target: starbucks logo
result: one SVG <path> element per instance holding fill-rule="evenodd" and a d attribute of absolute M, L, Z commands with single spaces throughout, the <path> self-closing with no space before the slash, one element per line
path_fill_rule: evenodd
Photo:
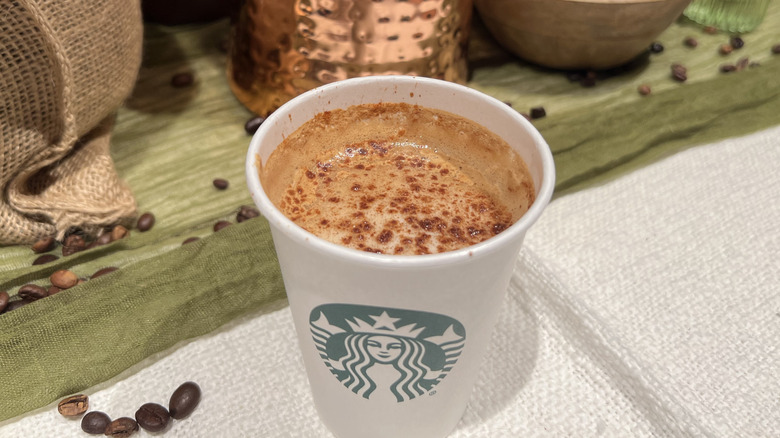
<path fill-rule="evenodd" d="M 325 365 L 341 383 L 355 394 L 371 400 L 384 399 L 399 402 L 407 401 L 431 391 L 454 367 L 465 343 L 465 329 L 461 323 L 448 316 L 427 312 L 347 304 L 326 304 L 314 308 L 310 315 L 310 327 L 315 345 Z"/>

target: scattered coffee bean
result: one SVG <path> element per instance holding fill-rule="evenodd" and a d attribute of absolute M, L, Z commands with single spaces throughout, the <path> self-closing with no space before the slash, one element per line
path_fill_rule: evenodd
<path fill-rule="evenodd" d="M 651 88 L 650 86 L 646 84 L 643 84 L 638 87 L 638 91 L 641 95 L 645 96 L 651 94 Z"/>
<path fill-rule="evenodd" d="M 58 270 L 51 274 L 50 280 L 53 285 L 62 289 L 68 289 L 78 284 L 79 280 L 78 276 L 72 272 L 68 270 Z"/>
<path fill-rule="evenodd" d="M 721 44 L 719 48 L 719 53 L 723 55 L 727 55 L 731 53 L 733 51 L 733 47 L 729 44 Z"/>
<path fill-rule="evenodd" d="M 34 301 L 24 299 L 12 300 L 9 299 L 8 305 L 6 307 L 5 311 L 6 313 L 24 306 L 33 302 Z"/>
<path fill-rule="evenodd" d="M 698 42 L 695 38 L 688 36 L 690 37 L 686 37 L 683 42 L 685 46 L 689 47 L 694 48 L 698 46 Z"/>
<path fill-rule="evenodd" d="M 129 437 L 138 430 L 138 423 L 133 419 L 129 417 L 121 417 L 109 423 L 105 430 L 105 435 L 110 437 L 123 438 Z"/>
<path fill-rule="evenodd" d="M 780 54 L 780 44 L 776 44 L 772 46 L 771 51 L 774 54 Z"/>
<path fill-rule="evenodd" d="M 190 237 L 188 238 L 182 242 L 182 245 L 188 244 L 197 241 L 201 239 L 198 237 Z"/>
<path fill-rule="evenodd" d="M 743 39 L 739 36 L 735 36 L 730 39 L 730 45 L 731 45 L 733 49 L 737 50 L 743 48 L 745 43 Z"/>
<path fill-rule="evenodd" d="M 58 411 L 61 415 L 69 417 L 80 415 L 87 411 L 89 406 L 88 397 L 83 394 L 78 394 L 66 398 L 59 402 L 58 407 Z"/>
<path fill-rule="evenodd" d="M 110 417 L 105 413 L 98 411 L 93 411 L 88 413 L 82 418 L 81 427 L 83 431 L 89 434 L 105 434 L 107 428 L 111 421 Z"/>
<path fill-rule="evenodd" d="M 172 395 L 169 402 L 169 407 L 170 416 L 175 419 L 181 419 L 186 417 L 192 413 L 199 403 L 201 396 L 201 391 L 198 385 L 194 382 L 188 381 L 179 386 Z"/>
<path fill-rule="evenodd" d="M 39 265 L 48 263 L 56 260 L 60 258 L 59 257 L 53 254 L 43 254 L 35 259 L 32 263 L 32 265 Z"/>
<path fill-rule="evenodd" d="M 687 80 L 687 69 L 683 66 L 677 63 L 671 65 L 671 74 L 674 79 L 680 82 L 683 82 Z"/>
<path fill-rule="evenodd" d="M 650 46 L 649 48 L 650 52 L 655 53 L 659 53 L 663 52 L 664 48 L 664 46 L 659 42 L 653 42 Z"/>
<path fill-rule="evenodd" d="M 251 118 L 245 123 L 244 128 L 247 134 L 252 135 L 256 132 L 265 120 L 265 118 L 258 116 Z"/>
<path fill-rule="evenodd" d="M 705 26 L 703 29 L 704 32 L 708 34 L 714 34 L 718 33 L 718 29 L 716 27 L 712 26 Z"/>
<path fill-rule="evenodd" d="M 261 213 L 256 209 L 245 205 L 241 206 L 237 214 L 236 219 L 238 223 L 242 223 L 243 221 L 258 217 Z"/>
<path fill-rule="evenodd" d="M 63 244 L 62 252 L 63 256 L 68 256 L 86 249 L 86 243 L 83 237 L 77 234 L 71 234 L 64 239 Z"/>
<path fill-rule="evenodd" d="M 129 231 L 125 227 L 121 225 L 117 225 L 112 229 L 111 234 L 111 240 L 114 241 L 119 240 L 129 235 Z"/>
<path fill-rule="evenodd" d="M 56 245 L 56 240 L 52 236 L 38 240 L 32 247 L 33 252 L 38 253 L 42 253 L 50 251 L 54 249 Z"/>
<path fill-rule="evenodd" d="M 48 291 L 46 288 L 33 284 L 25 284 L 19 288 L 18 292 L 18 296 L 23 299 L 32 301 L 44 298 L 48 296 Z"/>
<path fill-rule="evenodd" d="M 86 246 L 86 242 L 82 236 L 78 234 L 70 234 L 64 239 L 63 244 L 65 246 L 69 246 L 77 248 L 82 248 L 82 249 Z"/>
<path fill-rule="evenodd" d="M 5 310 L 8 305 L 10 298 L 9 294 L 5 291 L 0 291 L 0 313 L 1 313 Z"/>
<path fill-rule="evenodd" d="M 115 271 L 119 269 L 116 267 L 105 267 L 95 272 L 90 278 L 93 279 L 97 278 Z"/>
<path fill-rule="evenodd" d="M 720 71 L 724 73 L 728 73 L 733 72 L 737 70 L 737 68 L 735 65 L 731 64 L 724 64 L 720 66 Z"/>
<path fill-rule="evenodd" d="M 228 188 L 230 183 L 226 180 L 221 178 L 217 178 L 213 180 L 213 186 L 219 190 L 224 190 Z"/>
<path fill-rule="evenodd" d="M 98 245 L 105 245 L 112 242 L 112 237 L 111 232 L 105 232 L 99 236 L 98 237 L 95 241 Z"/>
<path fill-rule="evenodd" d="M 156 403 L 146 403 L 137 410 L 135 414 L 135 419 L 140 427 L 151 432 L 157 432 L 165 429 L 170 419 L 170 414 L 166 408 Z"/>
<path fill-rule="evenodd" d="M 526 120 L 531 121 L 531 117 L 530 114 L 526 113 L 520 113 L 520 115 L 524 117 Z"/>
<path fill-rule="evenodd" d="M 53 285 L 51 285 L 50 287 L 49 285 L 48 292 L 47 290 L 49 296 L 54 295 L 62 291 L 63 289 Z"/>
<path fill-rule="evenodd" d="M 191 86 L 194 82 L 194 75 L 190 72 L 183 72 L 175 74 L 171 78 L 170 85 L 175 88 L 182 88 Z"/>
<path fill-rule="evenodd" d="M 537 119 L 542 118 L 546 116 L 546 110 L 542 106 L 538 107 L 531 108 L 530 113 L 530 117 L 533 119 Z"/>
<path fill-rule="evenodd" d="M 504 104 L 510 107 L 513 107 L 513 104 L 511 102 L 507 101 L 503 101 Z"/>
<path fill-rule="evenodd" d="M 232 223 L 231 222 L 222 220 L 215 223 L 213 227 L 213 231 L 216 232 L 221 230 L 228 226 L 232 225 Z"/>
<path fill-rule="evenodd" d="M 739 59 L 736 65 L 736 67 L 737 71 L 741 71 L 748 67 L 749 63 L 749 58 L 745 57 Z"/>
<path fill-rule="evenodd" d="M 142 214 L 139 218 L 137 222 L 136 227 L 139 231 L 144 232 L 150 230 L 154 226 L 155 222 L 155 217 L 151 212 L 147 212 Z"/>

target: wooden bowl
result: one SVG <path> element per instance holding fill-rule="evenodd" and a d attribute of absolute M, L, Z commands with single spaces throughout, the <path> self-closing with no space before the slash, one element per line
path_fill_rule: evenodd
<path fill-rule="evenodd" d="M 488 29 L 502 46 L 524 59 L 543 66 L 561 69 L 606 69 L 624 64 L 641 54 L 682 12 L 691 0 L 476 0 L 475 5 Z"/>

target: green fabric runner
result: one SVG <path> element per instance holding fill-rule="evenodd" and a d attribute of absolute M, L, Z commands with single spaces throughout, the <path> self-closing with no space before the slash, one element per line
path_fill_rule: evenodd
<path fill-rule="evenodd" d="M 134 94 L 119 112 L 111 150 L 119 172 L 136 194 L 140 212 L 151 211 L 158 217 L 155 227 L 144 234 L 133 230 L 129 238 L 44 265 L 30 266 L 36 256 L 25 246 L 0 248 L 0 288 L 14 295 L 19 286 L 29 282 L 46 285 L 53 270 L 68 268 L 85 278 L 104 266 L 118 266 L 121 270 L 0 316 L 0 422 L 109 379 L 143 359 L 187 339 L 205 334 L 241 315 L 262 309 L 285 297 L 265 219 L 257 218 L 214 233 L 211 228 L 218 219 L 234 220 L 239 205 L 251 205 L 243 174 L 245 155 L 249 140 L 242 127 L 250 115 L 231 95 L 225 79 L 225 55 L 218 51 L 219 42 L 228 34 L 226 21 L 199 26 L 168 27 L 146 26 L 144 63 Z M 534 121 L 554 151 L 558 173 L 557 196 L 603 182 L 690 146 L 759 130 L 780 123 L 780 56 L 770 54 L 770 47 L 780 42 L 780 3 L 773 2 L 760 29 L 744 36 L 746 47 L 725 58 L 717 54 L 717 47 L 729 38 L 726 34 L 709 35 L 682 19 L 658 38 L 667 48 L 626 73 L 600 81 L 590 89 L 568 81 L 563 73 L 530 66 L 497 47 L 477 21 L 470 51 L 473 68 L 469 85 L 512 104 L 521 113 L 535 106 L 545 106 L 548 117 Z M 718 66 L 747 55 L 762 66 L 731 74 L 720 74 Z M 197 80 L 192 88 L 176 89 L 168 86 L 171 75 L 192 70 Z M 681 85 L 668 76 L 673 61 L 687 65 L 689 80 Z M 225 191 L 214 190 L 210 182 L 217 177 L 228 179 L 232 185 Z M 696 49 L 684 47 L 681 40 L 691 34 L 701 43 Z M 654 88 L 651 96 L 640 96 L 635 89 L 644 82 Z M 205 238 L 182 247 L 181 242 L 190 235 Z"/>

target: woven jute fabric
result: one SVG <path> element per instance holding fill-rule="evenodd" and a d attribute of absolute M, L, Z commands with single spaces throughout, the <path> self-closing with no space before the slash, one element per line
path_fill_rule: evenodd
<path fill-rule="evenodd" d="M 28 244 L 42 237 L 54 235 L 60 238 L 71 228 L 79 228 L 90 234 L 96 234 L 104 227 L 129 221 L 135 214 L 136 206 L 131 190 L 119 179 L 109 153 L 109 143 L 113 115 L 132 90 L 140 66 L 143 30 L 139 1 L 126 0 L 4 0 L 0 6 L 0 186 L 0 244 Z"/>

